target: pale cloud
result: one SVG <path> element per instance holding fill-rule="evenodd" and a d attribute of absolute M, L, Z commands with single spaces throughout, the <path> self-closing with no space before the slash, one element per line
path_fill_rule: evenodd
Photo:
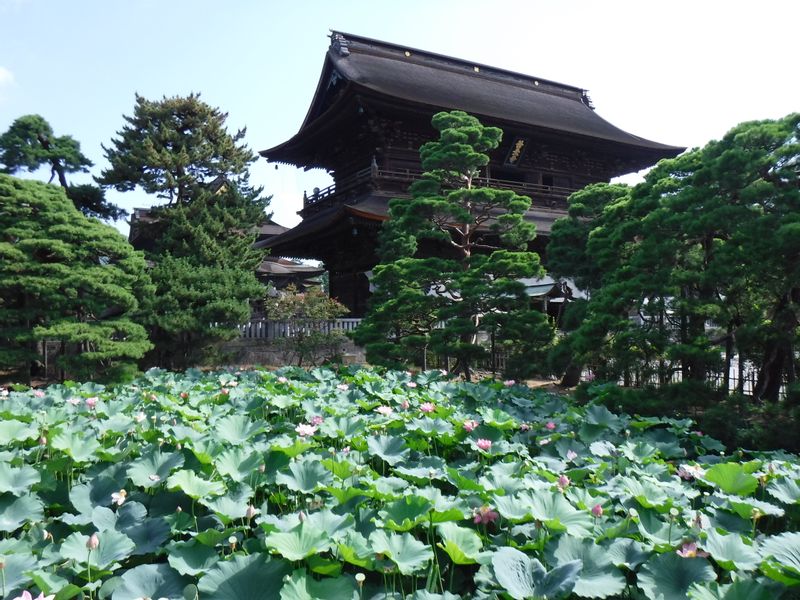
<path fill-rule="evenodd" d="M 8 86 L 14 83 L 14 76 L 12 72 L 8 69 L 0 65 L 0 87 Z"/>

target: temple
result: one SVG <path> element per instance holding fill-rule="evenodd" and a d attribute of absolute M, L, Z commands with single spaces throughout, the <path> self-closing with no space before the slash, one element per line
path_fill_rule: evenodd
<path fill-rule="evenodd" d="M 257 243 L 258 247 L 269 248 L 272 256 L 321 260 L 329 273 L 331 295 L 350 308 L 353 317 L 363 316 L 369 294 L 369 275 L 376 262 L 377 233 L 388 216 L 388 200 L 406 197 L 409 184 L 421 175 L 418 147 L 437 136 L 430 123 L 432 115 L 443 110 L 463 110 L 504 131 L 503 144 L 493 153 L 478 185 L 512 189 L 533 199 L 526 217 L 537 225 L 538 237 L 532 249 L 542 253 L 553 222 L 566 214 L 568 196 L 586 185 L 640 170 L 666 157 L 674 157 L 685 149 L 646 140 L 617 128 L 596 114 L 586 90 L 489 66 L 340 32 L 333 32 L 316 92 L 299 132 L 282 144 L 261 152 L 267 161 L 329 171 L 335 182 L 328 187 L 304 194 L 300 225 Z"/>

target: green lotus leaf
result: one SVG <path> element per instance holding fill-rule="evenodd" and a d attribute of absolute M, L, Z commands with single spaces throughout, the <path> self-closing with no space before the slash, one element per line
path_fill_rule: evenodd
<path fill-rule="evenodd" d="M 643 545 L 639 542 L 635 540 L 627 538 L 620 538 L 614 540 L 611 544 L 606 547 L 606 552 L 609 559 L 613 564 L 619 567 L 624 567 L 630 570 L 634 570 L 648 559 L 650 552 L 645 551 Z"/>
<path fill-rule="evenodd" d="M 754 547 L 745 543 L 740 535 L 736 533 L 725 535 L 720 534 L 713 528 L 706 533 L 706 539 L 700 544 L 722 568 L 729 571 L 746 571 L 756 569 L 760 562 L 760 555 Z"/>
<path fill-rule="evenodd" d="M 616 433 L 620 431 L 624 426 L 624 422 L 619 416 L 615 415 L 603 405 L 593 405 L 586 408 L 585 419 L 587 423 L 594 425 L 600 425 L 609 429 Z"/>
<path fill-rule="evenodd" d="M 448 481 L 454 485 L 459 489 L 466 492 L 471 491 L 484 492 L 484 487 L 473 478 L 466 476 L 456 469 L 452 468 L 447 468 Z M 467 475 L 472 475 L 472 473 L 467 472 Z"/>
<path fill-rule="evenodd" d="M 781 592 L 752 579 L 737 579 L 732 584 L 720 585 L 715 582 L 707 584 L 694 584 L 689 588 L 688 597 L 694 600 L 775 600 Z"/>
<path fill-rule="evenodd" d="M 748 472 L 742 464 L 736 463 L 720 463 L 708 469 L 703 478 L 708 481 L 713 483 L 725 493 L 743 496 L 749 496 L 753 494 L 758 487 L 759 483 L 757 478 Z"/>
<path fill-rule="evenodd" d="M 517 420 L 510 414 L 498 408 L 489 408 L 483 407 L 478 410 L 478 412 L 481 416 L 483 421 L 486 425 L 496 429 L 505 430 L 516 430 L 519 426 Z"/>
<path fill-rule="evenodd" d="M 717 578 L 713 568 L 705 558 L 684 558 L 673 552 L 653 556 L 642 568 L 638 576 L 637 584 L 649 600 L 685 600 L 689 589 L 693 584 L 713 581 Z"/>
<path fill-rule="evenodd" d="M 529 507 L 530 501 L 523 504 L 517 496 L 494 496 L 494 505 L 500 515 L 509 520 L 517 523 L 532 520 Z"/>
<path fill-rule="evenodd" d="M 153 518 L 147 518 L 140 524 L 129 527 L 120 527 L 121 518 L 117 524 L 117 529 L 128 536 L 135 545 L 134 555 L 144 555 L 158 552 L 169 538 L 171 533 L 171 528 L 168 522 L 164 518 L 158 517 Z"/>
<path fill-rule="evenodd" d="M 225 494 L 211 499 L 205 499 L 200 502 L 218 515 L 225 525 L 229 524 L 232 520 L 245 518 L 248 507 L 254 494 L 253 490 L 249 486 L 242 484 L 237 484 L 230 486 Z"/>
<path fill-rule="evenodd" d="M 334 543 L 328 533 L 302 522 L 289 532 L 274 532 L 265 537 L 264 542 L 267 547 L 275 550 L 285 558 L 291 561 L 301 560 L 312 555 L 327 551 Z"/>
<path fill-rule="evenodd" d="M 214 427 L 215 434 L 218 438 L 236 446 L 242 445 L 255 435 L 266 430 L 266 423 L 262 421 L 255 422 L 250 420 L 246 415 L 238 414 L 232 414 L 224 417 L 217 421 Z"/>
<path fill-rule="evenodd" d="M 359 596 L 354 580 L 348 577 L 325 578 L 321 580 L 316 580 L 307 574 L 306 569 L 300 569 L 293 572 L 291 576 L 284 583 L 280 593 L 281 600 L 358 600 Z"/>
<path fill-rule="evenodd" d="M 771 578 L 791 586 L 800 585 L 800 532 L 786 532 L 767 539 L 762 545 L 761 554 L 766 560 L 761 569 Z"/>
<path fill-rule="evenodd" d="M 454 523 L 453 522 L 442 523 L 437 526 L 437 531 L 443 542 L 436 545 L 446 552 L 454 564 L 461 565 L 476 563 L 482 548 L 482 541 L 480 537 L 474 530 L 458 526 Z"/>
<path fill-rule="evenodd" d="M 635 479 L 630 477 L 623 477 L 620 481 L 621 487 L 642 506 L 646 508 L 655 508 L 662 512 L 668 511 L 672 504 L 672 500 L 667 496 L 662 487 L 652 481 L 642 478 Z"/>
<path fill-rule="evenodd" d="M 44 508 L 42 502 L 36 494 L 25 495 L 17 497 L 8 493 L 0 495 L 0 532 L 14 532 L 26 523 L 42 521 L 44 517 Z"/>
<path fill-rule="evenodd" d="M 288 468 L 290 473 L 278 473 L 275 478 L 277 483 L 285 485 L 291 490 L 306 493 L 313 493 L 319 488 L 329 485 L 333 480 L 332 474 L 318 461 L 312 460 L 293 461 Z"/>
<path fill-rule="evenodd" d="M 14 419 L 0 420 L 0 446 L 10 446 L 17 442 L 22 442 L 39 437 L 38 428 L 33 424 L 25 423 Z"/>
<path fill-rule="evenodd" d="M 369 539 L 373 552 L 384 555 L 397 565 L 400 572 L 404 575 L 411 575 L 423 568 L 433 557 L 433 552 L 429 546 L 419 541 L 407 532 L 401 535 L 388 533 L 382 530 L 376 530 L 370 534 Z"/>
<path fill-rule="evenodd" d="M 590 598 L 605 598 L 623 593 L 626 586 L 626 580 L 622 573 L 614 564 L 606 549 L 597 545 L 590 539 L 579 539 L 574 537 L 561 535 L 558 539 L 558 543 L 550 548 L 548 555 L 550 564 L 562 565 L 576 561 L 581 561 L 582 567 L 579 577 L 575 584 L 573 591 L 578 596 Z"/>
<path fill-rule="evenodd" d="M 366 420 L 360 417 L 349 417 L 336 417 L 325 420 L 320 427 L 320 432 L 327 437 L 337 437 L 347 439 L 351 439 L 356 436 L 363 435 L 366 429 Z"/>
<path fill-rule="evenodd" d="M 354 523 L 354 518 L 352 514 L 338 515 L 327 509 L 311 513 L 307 516 L 305 521 L 309 526 L 325 532 L 332 540 L 337 541 L 343 538 L 347 532 L 351 529 Z"/>
<path fill-rule="evenodd" d="M 381 435 L 367 438 L 367 442 L 370 453 L 379 457 L 392 466 L 401 462 L 405 462 L 408 458 L 410 451 L 405 442 L 401 437 Z"/>
<path fill-rule="evenodd" d="M 343 541 L 339 543 L 337 547 L 340 559 L 361 568 L 372 570 L 374 563 L 374 553 L 366 538 L 355 530 L 351 529 L 345 535 Z"/>
<path fill-rule="evenodd" d="M 20 496 L 28 492 L 32 486 L 40 482 L 41 476 L 37 470 L 29 466 L 25 465 L 19 468 L 14 468 L 10 464 L 2 462 L 0 465 L 0 493 L 10 492 L 16 496 Z"/>
<path fill-rule="evenodd" d="M 342 460 L 332 459 L 324 459 L 319 462 L 337 478 L 341 480 L 344 480 L 352 476 L 356 473 L 356 465 L 348 459 L 346 458 Z"/>
<path fill-rule="evenodd" d="M 656 546 L 662 546 L 665 548 L 670 548 L 675 545 L 678 541 L 687 536 L 689 532 L 677 519 L 670 521 L 668 516 L 660 514 L 656 510 L 642 508 L 639 512 L 638 528 L 643 537 Z"/>
<path fill-rule="evenodd" d="M 66 597 L 70 598 L 76 596 L 80 593 L 80 588 L 69 582 L 69 580 L 48 570 L 43 569 L 30 570 L 31 561 L 25 568 L 34 584 L 46 595 L 58 593 L 60 597 Z M 32 555 L 29 560 L 36 561 Z"/>
<path fill-rule="evenodd" d="M 206 572 L 218 562 L 220 558 L 218 551 L 212 547 L 207 546 L 192 540 L 187 542 L 183 541 L 170 543 L 166 548 L 167 559 L 170 565 L 178 572 L 183 575 L 198 575 Z"/>
<path fill-rule="evenodd" d="M 37 563 L 37 558 L 28 552 L 22 553 L 5 554 L 4 559 L 5 565 L 2 571 L 3 582 L 5 591 L 3 598 L 15 598 L 31 581 L 31 577 L 29 573 L 33 565 Z"/>
<path fill-rule="evenodd" d="M 168 565 L 162 564 L 140 565 L 127 571 L 122 575 L 120 584 L 113 592 L 110 600 L 137 600 L 145 598 L 176 600 L 184 600 L 183 590 L 185 586 L 192 581 L 188 578 L 181 575 Z"/>
<path fill-rule="evenodd" d="M 520 551 L 510 547 L 502 547 L 493 554 L 491 562 L 497 581 L 514 600 L 525 600 L 531 598 L 557 598 L 566 596 L 572 591 L 579 578 L 581 570 L 581 561 L 576 561 L 559 566 L 548 573 L 542 564 L 536 559 L 532 559 Z"/>
<path fill-rule="evenodd" d="M 715 493 L 712 497 L 713 500 L 719 499 L 723 500 L 727 504 L 727 508 L 744 519 L 751 520 L 755 511 L 762 515 L 766 515 L 780 517 L 784 516 L 785 510 L 780 506 L 751 497 L 744 497 L 719 493 Z"/>
<path fill-rule="evenodd" d="M 443 438 L 454 435 L 454 428 L 452 424 L 440 418 L 415 418 L 406 424 L 406 430 L 414 432 L 419 432 L 431 436 L 436 436 Z"/>
<path fill-rule="evenodd" d="M 386 527 L 394 531 L 408 531 L 412 529 L 421 522 L 428 520 L 428 514 L 432 507 L 431 503 L 427 499 L 413 495 L 409 495 L 385 505 L 384 509 L 379 511 L 379 515 L 384 522 Z"/>
<path fill-rule="evenodd" d="M 82 484 L 74 485 L 70 490 L 69 495 L 69 499 L 74 508 L 80 513 L 87 516 L 86 523 L 90 522 L 91 515 L 95 507 L 100 506 L 110 506 L 112 503 L 112 494 L 118 492 L 122 489 L 124 482 L 107 476 L 100 476 L 94 478 L 86 484 Z"/>
<path fill-rule="evenodd" d="M 183 466 L 184 462 L 184 456 L 178 453 L 162 453 L 160 450 L 154 449 L 134 460 L 130 464 L 127 471 L 127 476 L 136 486 L 148 489 L 158 486 L 169 477 L 172 471 Z"/>
<path fill-rule="evenodd" d="M 800 486 L 797 481 L 789 478 L 782 478 L 781 480 L 773 481 L 767 486 L 767 492 L 776 499 L 785 504 L 800 504 Z"/>
<path fill-rule="evenodd" d="M 132 555 L 135 549 L 135 544 L 125 535 L 113 529 L 98 533 L 99 545 L 97 549 L 91 551 L 87 548 L 88 536 L 76 532 L 69 535 L 63 542 L 59 550 L 61 558 L 75 561 L 79 565 L 84 566 L 91 564 L 92 569 L 100 569 L 105 570 L 110 568 L 118 562 L 127 558 Z"/>
<path fill-rule="evenodd" d="M 221 453 L 225 447 L 222 443 L 215 438 L 211 437 L 206 437 L 195 441 L 191 444 L 187 446 L 192 452 L 199 462 L 204 465 L 208 465 L 213 464 L 215 460 Z"/>
<path fill-rule="evenodd" d="M 188 496 L 194 499 L 198 499 L 210 496 L 222 495 L 225 491 L 225 487 L 223 483 L 218 481 L 210 481 L 200 477 L 190 470 L 181 470 L 172 474 L 167 480 L 167 485 L 168 489 L 173 490 L 178 489 L 182 491 Z"/>
<path fill-rule="evenodd" d="M 197 587 L 201 594 L 201 598 L 211 598 L 218 600 L 280 600 L 280 593 L 284 578 L 291 572 L 291 568 L 287 562 L 282 560 L 264 560 L 264 554 L 252 554 L 245 556 L 238 554 L 231 560 L 218 562 L 201 577 Z"/>
<path fill-rule="evenodd" d="M 590 535 L 594 524 L 591 514 L 587 511 L 581 511 L 572 506 L 559 492 L 542 492 L 535 494 L 526 493 L 520 495 L 520 502 L 525 505 L 533 518 L 541 521 L 549 528 L 554 531 L 565 531 L 574 537 L 586 537 Z"/>
<path fill-rule="evenodd" d="M 305 452 L 307 450 L 314 447 L 313 443 L 306 441 L 302 438 L 296 437 L 291 439 L 284 435 L 283 438 L 277 438 L 273 440 L 272 449 L 284 454 L 290 458 L 294 458 Z"/>
<path fill-rule="evenodd" d="M 61 450 L 69 456 L 77 463 L 95 462 L 98 458 L 94 455 L 102 446 L 93 435 L 86 436 L 82 433 L 60 431 L 54 435 L 50 441 L 50 446 L 55 449 Z"/>

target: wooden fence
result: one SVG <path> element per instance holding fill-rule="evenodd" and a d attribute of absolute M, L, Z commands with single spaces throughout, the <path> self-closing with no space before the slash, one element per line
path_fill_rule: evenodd
<path fill-rule="evenodd" d="M 243 339 L 256 339 L 271 340 L 297 336 L 314 332 L 327 333 L 340 332 L 344 333 L 356 329 L 362 320 L 357 318 L 341 318 L 326 320 L 312 320 L 308 319 L 296 320 L 273 320 L 257 319 L 238 326 Z"/>

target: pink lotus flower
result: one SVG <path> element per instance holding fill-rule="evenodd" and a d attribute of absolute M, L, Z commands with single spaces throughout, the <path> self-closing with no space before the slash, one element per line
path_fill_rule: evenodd
<path fill-rule="evenodd" d="M 558 488 L 563 491 L 566 487 L 568 487 L 570 483 L 570 480 L 566 475 L 562 474 L 558 477 L 557 484 Z"/>
<path fill-rule="evenodd" d="M 346 454 L 350 454 L 349 453 L 351 450 L 350 446 L 346 446 L 342 448 L 342 453 Z"/>
<path fill-rule="evenodd" d="M 323 423 L 324 419 L 321 415 L 315 415 L 310 419 L 310 423 L 315 426 L 319 426 Z"/>
<path fill-rule="evenodd" d="M 338 390 L 343 391 L 347 391 L 349 388 L 350 387 L 346 384 L 342 383 L 343 384 L 339 384 L 336 386 Z"/>
<path fill-rule="evenodd" d="M 707 557 L 710 555 L 706 552 L 698 550 L 697 546 L 695 542 L 689 542 L 683 544 L 681 549 L 676 551 L 678 555 L 684 558 Z"/>
<path fill-rule="evenodd" d="M 73 406 L 76 406 L 80 404 L 80 400 L 78 398 L 72 397 L 65 401 Z"/>
<path fill-rule="evenodd" d="M 39 398 L 43 398 L 45 396 L 45 392 L 44 392 L 41 390 L 35 390 L 33 393 L 35 397 Z"/>
<path fill-rule="evenodd" d="M 539 443 L 542 446 L 547 445 L 552 441 L 548 438 L 544 438 L 540 440 Z"/>
<path fill-rule="evenodd" d="M 400 406 L 402 410 L 406 410 L 408 409 L 410 405 L 409 401 L 404 399 L 401 403 Z"/>
<path fill-rule="evenodd" d="M 425 402 L 420 405 L 420 411 L 424 413 L 431 413 L 435 411 L 436 407 L 433 403 L 429 402 Z"/>
<path fill-rule="evenodd" d="M 126 499 L 127 493 L 125 489 L 122 489 L 117 492 L 111 493 L 112 503 L 120 507 L 124 503 Z"/>
<path fill-rule="evenodd" d="M 93 533 L 87 541 L 86 544 L 87 549 L 91 550 L 95 550 L 99 547 L 100 541 L 97 533 Z"/>
<path fill-rule="evenodd" d="M 229 395 L 230 391 L 230 390 L 226 388 L 222 388 L 221 392 L 219 392 L 223 395 Z"/>
<path fill-rule="evenodd" d="M 90 409 L 95 409 L 98 398 L 96 397 L 90 397 L 85 400 L 86 406 Z"/>
<path fill-rule="evenodd" d="M 571 449 L 567 451 L 566 456 L 567 460 L 571 461 L 575 459 L 579 455 Z"/>
<path fill-rule="evenodd" d="M 476 429 L 479 425 L 479 423 L 475 420 L 467 420 L 463 422 L 463 426 L 465 430 L 469 433 L 470 433 Z"/>
<path fill-rule="evenodd" d="M 304 423 L 299 425 L 294 429 L 300 437 L 313 436 L 318 428 L 314 426 L 309 424 Z"/>
<path fill-rule="evenodd" d="M 141 412 L 135 416 L 136 423 L 140 423 L 146 420 L 146 416 L 145 413 Z"/>
<path fill-rule="evenodd" d="M 475 510 L 473 520 L 475 524 L 487 524 L 491 523 L 495 521 L 499 518 L 499 514 L 488 506 L 484 505 L 479 509 Z"/>
<path fill-rule="evenodd" d="M 552 421 L 548 421 L 545 426 L 547 430 L 552 431 L 556 429 L 556 424 Z"/>
<path fill-rule="evenodd" d="M 284 376 L 280 376 L 277 378 L 277 382 L 281 384 L 285 384 L 288 383 L 289 380 Z"/>
<path fill-rule="evenodd" d="M 705 476 L 705 470 L 698 466 L 692 465 L 682 464 L 677 471 L 676 474 L 681 478 L 688 481 L 697 478 Z"/>
<path fill-rule="evenodd" d="M 603 510 L 602 506 L 598 503 L 593 506 L 591 510 L 592 515 L 596 518 L 598 518 L 602 516 L 604 511 Z"/>
<path fill-rule="evenodd" d="M 476 445 L 479 449 L 484 451 L 488 451 L 491 449 L 492 445 L 492 441 L 487 439 L 481 438 L 476 441 Z"/>
<path fill-rule="evenodd" d="M 412 388 L 412 389 L 417 387 L 417 383 L 413 382 L 414 381 L 410 381 L 405 384 L 408 388 Z"/>
<path fill-rule="evenodd" d="M 526 423 L 522 423 L 520 426 L 520 430 L 523 432 L 526 432 L 530 430 L 530 425 Z"/>
<path fill-rule="evenodd" d="M 376 408 L 375 411 L 384 416 L 388 416 L 392 414 L 394 410 L 392 407 L 384 405 L 383 405 Z"/>
<path fill-rule="evenodd" d="M 516 381 L 513 379 L 507 379 L 509 380 L 505 380 L 503 383 L 504 386 L 509 387 L 516 385 Z"/>
<path fill-rule="evenodd" d="M 42 592 L 34 599 L 31 593 L 27 591 L 23 591 L 21 595 L 11 600 L 52 600 L 55 598 L 55 594 L 46 596 Z"/>

